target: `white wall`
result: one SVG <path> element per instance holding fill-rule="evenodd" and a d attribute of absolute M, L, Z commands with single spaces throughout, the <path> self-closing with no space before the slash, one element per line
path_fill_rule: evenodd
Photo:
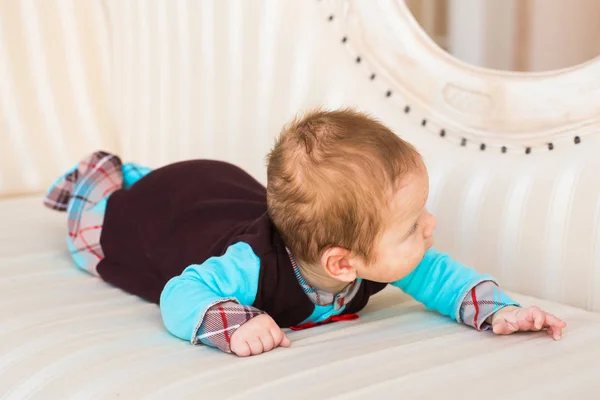
<path fill-rule="evenodd" d="M 450 0 L 448 10 L 448 36 L 445 40 L 448 45 L 448 51 L 459 59 L 471 64 L 499 70 L 545 71 L 563 68 L 578 64 L 600 55 L 600 0 Z M 435 13 L 430 4 L 429 8 L 419 7 L 417 17 L 427 32 L 432 32 L 431 19 L 426 12 Z M 442 2 L 434 3 L 441 7 Z M 418 9 L 413 5 L 411 9 Z"/>
<path fill-rule="evenodd" d="M 530 48 L 528 62 L 530 70 L 535 71 L 558 69 L 578 64 L 600 55 L 600 0 L 532 0 L 532 6 L 530 34 Z"/>

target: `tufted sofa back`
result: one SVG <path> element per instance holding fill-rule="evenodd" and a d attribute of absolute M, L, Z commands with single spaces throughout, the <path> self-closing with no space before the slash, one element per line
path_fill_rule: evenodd
<path fill-rule="evenodd" d="M 437 48 L 421 30 L 401 1 L 292 1 L 258 0 L 250 2 L 205 0 L 147 1 L 1 0 L 0 5 L 0 196 L 37 193 L 81 156 L 99 147 L 120 153 L 124 158 L 155 166 L 195 156 L 235 162 L 261 180 L 265 180 L 264 157 L 281 125 L 302 109 L 319 105 L 334 108 L 348 104 L 375 115 L 422 151 L 431 175 L 430 209 L 438 216 L 437 247 L 482 271 L 494 274 L 511 290 L 600 311 L 600 185 L 598 175 L 600 168 L 600 59 L 566 70 L 534 74 L 491 71 L 466 65 Z"/>

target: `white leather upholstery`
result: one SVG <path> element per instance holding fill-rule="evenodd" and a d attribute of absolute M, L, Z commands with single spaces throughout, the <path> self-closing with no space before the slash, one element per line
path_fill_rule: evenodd
<path fill-rule="evenodd" d="M 43 2 L 4 0 L 0 2 L 0 77 L 1 101 L 2 131 L 0 190 L 6 194 L 41 191 L 65 167 L 98 145 L 119 152 L 127 160 L 134 160 L 154 166 L 189 157 L 217 158 L 234 162 L 264 181 L 264 156 L 283 123 L 300 110 L 322 104 L 331 108 L 349 104 L 378 116 L 400 135 L 416 144 L 427 160 L 431 177 L 430 209 L 438 216 L 437 246 L 480 270 L 494 274 L 509 289 L 596 311 L 600 310 L 600 236 L 596 228 L 600 219 L 600 186 L 595 176 L 599 163 L 600 59 L 563 71 L 539 74 L 521 74 L 482 70 L 463 64 L 437 48 L 420 30 L 401 1 L 250 1 L 180 0 L 171 2 L 103 0 L 86 9 L 71 0 L 56 0 Z M 574 145 L 576 135 L 582 143 Z"/>
<path fill-rule="evenodd" d="M 163 326 L 158 307 L 126 294 L 75 268 L 64 246 L 64 214 L 51 213 L 40 207 L 40 197 L 0 200 L 0 294 L 0 398 L 8 400 L 45 399 L 308 399 L 340 398 L 413 399 L 522 399 L 596 399 L 600 385 L 597 366 L 600 355 L 600 314 L 520 295 L 514 297 L 526 304 L 535 303 L 569 322 L 562 342 L 555 343 L 543 332 L 497 337 L 488 332 L 479 332 L 428 311 L 395 288 L 390 287 L 372 299 L 357 321 L 342 322 L 302 331 L 288 331 L 293 346 L 242 360 L 203 346 L 193 346 L 170 335 Z"/>

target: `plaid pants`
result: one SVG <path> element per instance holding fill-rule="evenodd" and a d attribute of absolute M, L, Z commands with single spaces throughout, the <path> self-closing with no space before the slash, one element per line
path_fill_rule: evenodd
<path fill-rule="evenodd" d="M 146 174 L 150 172 L 149 168 L 140 166 L 132 163 L 123 164 L 118 156 L 102 151 L 98 151 L 85 158 L 54 183 L 50 188 L 44 199 L 44 205 L 58 211 L 66 211 L 68 216 L 67 231 L 67 246 L 77 266 L 93 275 L 98 276 L 96 268 L 99 262 L 105 257 L 100 244 L 100 237 L 108 198 L 116 190 L 129 187 Z"/>

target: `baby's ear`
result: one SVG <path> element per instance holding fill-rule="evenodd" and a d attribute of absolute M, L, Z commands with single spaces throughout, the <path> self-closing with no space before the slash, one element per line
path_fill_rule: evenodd
<path fill-rule="evenodd" d="M 321 257 L 321 264 L 328 274 L 333 278 L 340 281 L 349 283 L 354 281 L 357 277 L 356 269 L 350 264 L 350 251 L 340 247 L 331 247 L 324 251 Z"/>

